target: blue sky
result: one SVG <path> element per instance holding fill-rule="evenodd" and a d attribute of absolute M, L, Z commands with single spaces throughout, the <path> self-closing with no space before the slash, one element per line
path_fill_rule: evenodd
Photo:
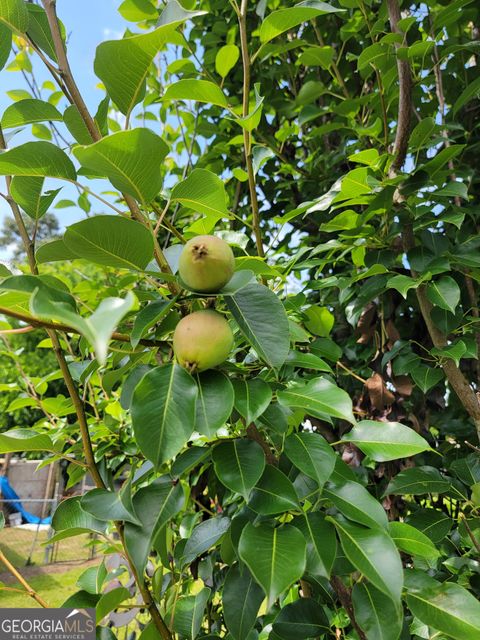
<path fill-rule="evenodd" d="M 60 18 L 65 24 L 68 35 L 68 54 L 71 67 L 78 85 L 89 108 L 94 112 L 105 93 L 96 87 L 98 80 L 93 71 L 93 64 L 97 45 L 104 40 L 120 38 L 125 28 L 135 26 L 124 20 L 117 10 L 121 0 L 57 0 L 57 11 Z M 20 73 L 13 73 L 3 70 L 0 74 L 0 114 L 12 102 L 6 94 L 7 90 L 23 88 L 28 89 Z M 62 225 L 68 224 L 84 216 L 83 212 L 72 209 L 52 209 Z M 59 182 L 57 186 L 64 186 L 57 199 L 73 198 L 78 195 L 74 188 Z M 35 63 L 35 74 L 40 83 L 52 77 L 44 69 L 41 63 Z M 0 224 L 5 216 L 11 213 L 4 200 L 0 198 Z M 15 137 L 15 145 L 32 138 L 29 133 L 30 127 L 26 127 L 27 131 Z M 0 251 L 0 257 L 4 262 L 9 256 L 9 252 Z M 46 185 L 48 189 L 54 186 L 52 182 Z M 60 110 L 67 104 L 62 102 Z M 3 180 L 0 184 L 3 191 Z"/>

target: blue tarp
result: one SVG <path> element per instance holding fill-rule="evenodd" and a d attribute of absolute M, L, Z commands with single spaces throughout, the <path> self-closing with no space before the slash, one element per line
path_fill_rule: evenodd
<path fill-rule="evenodd" d="M 0 492 L 2 495 L 3 499 L 7 501 L 6 506 L 15 512 L 19 512 L 22 516 L 23 521 L 30 524 L 50 524 L 52 518 L 40 518 L 30 513 L 24 509 L 19 497 L 10 484 L 7 477 L 3 476 L 0 476 Z"/>

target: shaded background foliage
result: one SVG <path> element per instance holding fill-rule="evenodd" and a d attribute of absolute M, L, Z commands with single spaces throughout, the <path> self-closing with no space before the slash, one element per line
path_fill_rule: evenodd
<path fill-rule="evenodd" d="M 87 217 L 83 227 L 70 225 L 61 241 L 26 254 L 34 273 L 39 263 L 42 280 L 10 279 L 3 281 L 0 306 L 14 326 L 46 324 L 54 348 L 51 320 L 63 323 L 61 373 L 48 359 L 45 370 L 17 356 L 32 382 L 53 371 L 51 379 L 34 392 L 27 382 L 21 393 L 49 414 L 23 413 L 1 427 L 30 426 L 50 438 L 49 454 L 82 460 L 89 428 L 95 453 L 86 458 L 99 489 L 60 506 L 53 523 L 58 536 L 74 535 L 74 525 L 112 535 L 117 521 L 117 539 L 104 550 L 123 552 L 124 579 L 112 585 L 104 565 L 84 577 L 71 606 L 96 605 L 105 616 L 135 593 L 125 576 L 130 571 L 153 615 L 153 625 L 139 616 L 140 637 L 228 637 L 247 640 L 309 637 L 384 638 L 468 638 L 480 633 L 478 554 L 480 548 L 478 436 L 480 432 L 478 341 L 478 215 L 479 9 L 470 1 L 410 3 L 341 0 L 334 6 L 312 1 L 295 6 L 276 0 L 247 3 L 208 0 L 166 4 L 125 0 L 118 9 L 129 24 L 124 39 L 178 19 L 180 26 L 134 59 L 139 66 L 147 51 L 146 80 L 129 93 L 138 65 L 122 66 L 117 41 L 98 47 L 95 68 L 111 101 L 101 101 L 93 123 L 77 98 L 71 107 L 52 82 L 30 86 L 30 96 L 58 107 L 54 128 L 21 114 L 13 123 L 24 135 L 54 142 L 81 165 L 70 200 L 57 200 L 48 209 L 74 206 Z M 239 290 L 222 292 L 215 305 L 237 325 L 235 356 L 218 372 L 193 381 L 171 363 L 170 335 L 180 316 L 204 303 L 185 291 L 175 306 L 166 301 L 178 293 L 173 277 L 180 243 L 194 234 L 214 231 L 235 247 Z M 114 328 L 97 321 L 93 333 L 77 318 L 89 316 L 102 299 L 121 296 L 125 308 L 115 321 L 124 339 L 113 339 L 107 358 L 102 354 Z M 125 138 L 118 156 L 106 149 L 111 165 L 129 166 L 126 182 L 94 155 L 92 139 L 135 128 L 141 139 Z M 16 55 L 9 67 L 33 79 L 36 33 L 14 26 Z M 105 235 L 117 233 L 111 209 L 143 223 L 142 232 L 130 224 L 113 258 L 91 214 L 104 214 Z M 72 173 L 49 155 L 35 175 L 46 176 L 49 190 Z M 8 151 L 0 163 L 1 175 L 32 176 Z M 4 0 L 0 15 L 7 33 L 24 3 Z M 194 417 L 197 385 L 210 401 L 206 418 Z M 17 196 L 16 226 L 31 215 L 32 202 Z M 37 331 L 9 339 L 30 353 L 37 341 Z M 169 385 L 185 405 L 181 421 L 163 391 Z M 99 244 L 96 256 L 80 244 L 82 233 Z M 168 454 L 150 447 L 167 431 Z M 110 489 L 126 473 L 130 476 L 118 498 Z M 38 450 L 36 435 L 26 431 L 26 449 Z M 250 334 L 242 324 L 242 314 L 259 322 Z M 36 42 L 52 61 L 52 41 Z M 148 131 L 159 133 L 171 152 L 167 153 Z M 251 57 L 242 66 L 242 35 Z M 103 585 L 118 589 L 106 603 Z M 83 467 L 70 463 L 72 477 L 78 479 Z M 15 433 L 1 445 L 15 451 Z M 151 263 L 153 228 L 158 265 Z M 257 296 L 264 313 L 256 316 L 252 309 Z M 257 217 L 252 185 L 260 203 Z M 146 401 L 157 390 L 153 409 Z"/>

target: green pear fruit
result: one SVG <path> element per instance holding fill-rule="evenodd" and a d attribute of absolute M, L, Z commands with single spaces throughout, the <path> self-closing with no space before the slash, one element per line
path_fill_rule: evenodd
<path fill-rule="evenodd" d="M 178 363 L 190 372 L 201 372 L 219 365 L 227 359 L 232 349 L 234 342 L 233 334 L 226 318 L 214 310 L 208 309 L 192 313 L 186 316 L 177 324 L 173 338 L 173 349 Z"/>
<path fill-rule="evenodd" d="M 189 240 L 183 248 L 179 261 L 179 274 L 181 279 L 188 288 L 196 292 L 207 293 L 217 292 L 231 279 L 235 268 L 234 256 L 231 248 L 225 241 L 218 237 L 210 235 L 199 235 Z"/>

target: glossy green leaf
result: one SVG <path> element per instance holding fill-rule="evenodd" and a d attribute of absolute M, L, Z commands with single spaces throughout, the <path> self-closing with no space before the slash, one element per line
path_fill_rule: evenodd
<path fill-rule="evenodd" d="M 59 239 L 41 245 L 37 250 L 35 254 L 37 263 L 40 264 L 56 261 L 73 260 L 79 257 L 71 250 L 67 247 L 63 239 Z"/>
<path fill-rule="evenodd" d="M 306 552 L 306 572 L 313 576 L 323 577 L 329 579 L 337 554 L 337 538 L 335 533 L 335 529 L 332 523 L 327 521 L 320 511 L 306 513 L 293 519 L 293 523 L 303 534 L 307 543 Z"/>
<path fill-rule="evenodd" d="M 219 220 L 223 218 L 230 218 L 231 216 L 227 208 L 227 201 L 225 187 L 223 181 L 213 173 L 205 169 L 194 169 L 186 179 L 176 184 L 172 190 L 171 195 L 171 200 L 179 203 L 183 206 L 196 212 L 204 214 L 214 224 Z"/>
<path fill-rule="evenodd" d="M 256 378 L 251 380 L 234 380 L 233 385 L 235 393 L 235 398 L 234 402 L 235 408 L 241 416 L 245 418 L 245 422 L 247 426 L 256 421 L 262 414 L 270 404 L 272 397 L 272 391 L 270 385 L 260 378 Z"/>
<path fill-rule="evenodd" d="M 131 345 L 135 348 L 139 343 L 140 339 L 144 337 L 150 328 L 161 321 L 173 307 L 173 301 L 169 301 L 162 299 L 158 299 L 151 302 L 146 306 L 136 315 L 133 327 L 130 336 Z"/>
<path fill-rule="evenodd" d="M 417 365 L 411 369 L 410 373 L 415 383 L 419 386 L 423 393 L 425 393 L 431 388 L 440 382 L 445 377 L 442 369 L 430 367 L 422 365 Z"/>
<path fill-rule="evenodd" d="M 322 495 L 330 500 L 341 513 L 349 519 L 371 528 L 381 527 L 386 529 L 388 522 L 387 515 L 381 503 L 372 496 L 366 488 L 358 483 L 348 481 L 341 483 L 329 483 L 324 490 Z"/>
<path fill-rule="evenodd" d="M 178 453 L 186 443 L 194 430 L 195 410 L 197 395 L 197 387 L 193 378 L 183 369 L 177 365 L 168 364 L 152 370 L 143 377 L 134 392 L 131 409 L 133 428 L 138 445 L 146 458 L 152 461 L 157 468 Z"/>
<path fill-rule="evenodd" d="M 263 590 L 257 585 L 248 569 L 237 565 L 233 565 L 228 572 L 224 584 L 222 597 L 223 611 L 226 626 L 231 635 L 234 640 L 242 640 L 248 637 L 249 632 L 253 627 L 261 604 L 264 598 Z"/>
<path fill-rule="evenodd" d="M 295 384 L 278 393 L 278 401 L 285 406 L 298 409 L 302 409 L 307 413 L 314 416 L 325 419 L 326 416 L 343 419 L 351 423 L 355 424 L 355 419 L 352 410 L 352 403 L 350 398 L 347 393 L 325 378 L 318 377 L 305 384 Z"/>
<path fill-rule="evenodd" d="M 138 526 L 127 521 L 125 525 L 125 536 L 127 549 L 139 573 L 142 573 L 149 553 L 157 535 L 183 507 L 185 499 L 181 484 L 174 481 L 170 476 L 162 476 L 149 485 L 138 490 L 133 497 L 132 503 L 134 511 L 142 526 Z"/>
<path fill-rule="evenodd" d="M 39 318 L 51 321 L 56 321 L 67 325 L 77 330 L 93 347 L 100 364 L 105 364 L 108 352 L 108 346 L 115 328 L 132 307 L 134 303 L 133 293 L 128 292 L 125 299 L 117 298 L 104 298 L 93 313 L 87 317 L 82 317 L 62 302 L 51 298 L 45 289 L 39 289 L 33 295 L 30 301 L 30 309 L 33 316 Z"/>
<path fill-rule="evenodd" d="M 476 78 L 471 82 L 470 82 L 461 94 L 457 97 L 455 102 L 453 106 L 453 115 L 455 116 L 459 110 L 469 102 L 480 94 L 480 78 Z"/>
<path fill-rule="evenodd" d="M 157 195 L 162 186 L 162 163 L 169 150 L 165 142 L 151 130 L 144 128 L 137 128 L 132 130 L 115 133 L 87 146 L 78 146 L 73 149 L 75 155 L 85 170 L 94 172 L 95 176 L 107 177 L 116 188 L 131 195 L 141 202 L 148 203 Z"/>
<path fill-rule="evenodd" d="M 93 141 L 91 134 L 86 125 L 76 105 L 71 105 L 66 108 L 63 115 L 63 119 L 66 127 L 77 142 L 82 145 L 90 145 Z"/>
<path fill-rule="evenodd" d="M 63 119 L 61 113 L 51 104 L 38 99 L 25 99 L 11 104 L 4 112 L 0 122 L 3 129 L 19 127 L 24 125 L 38 122 L 53 121 L 60 121 Z"/>
<path fill-rule="evenodd" d="M 216 105 L 223 107 L 227 107 L 228 103 L 225 95 L 219 87 L 219 86 L 208 80 L 188 79 L 182 79 L 168 86 L 163 96 L 163 100 L 189 100 Z"/>
<path fill-rule="evenodd" d="M 334 49 L 330 46 L 311 46 L 303 50 L 302 54 L 298 57 L 298 62 L 306 66 L 320 66 L 327 70 L 331 66 L 334 56 Z"/>
<path fill-rule="evenodd" d="M 33 451 L 48 451 L 53 452 L 59 448 L 54 445 L 50 437 L 46 434 L 42 434 L 37 432 L 32 429 L 20 428 L 16 428 L 0 433 L 0 453 L 22 452 Z"/>
<path fill-rule="evenodd" d="M 268 599 L 267 608 L 269 608 L 280 594 L 287 589 L 303 575 L 306 562 L 306 545 L 305 540 L 301 532 L 293 526 L 288 524 L 278 528 L 273 528 L 265 524 L 257 526 L 248 523 L 243 529 L 240 539 L 238 549 L 241 559 L 247 565 L 255 579 L 262 587 Z"/>
<path fill-rule="evenodd" d="M 134 512 L 127 509 L 120 499 L 119 494 L 105 489 L 97 488 L 89 491 L 81 497 L 81 506 L 83 510 L 92 515 L 99 520 L 104 521 L 109 521 L 114 520 L 131 522 L 139 525 L 141 524 Z"/>
<path fill-rule="evenodd" d="M 335 466 L 336 456 L 332 448 L 321 435 L 311 432 L 301 432 L 299 433 L 294 433 L 287 437 L 285 441 L 285 454 L 295 466 L 307 475 L 317 481 L 321 488 L 328 479 Z"/>
<path fill-rule="evenodd" d="M 262 515 L 271 515 L 285 512 L 293 509 L 297 509 L 299 505 L 298 497 L 293 485 L 286 475 L 276 467 L 272 465 L 266 465 L 263 474 L 251 493 L 249 503 L 249 507 L 254 511 Z"/>
<path fill-rule="evenodd" d="M 260 39 L 262 43 L 268 42 L 282 33 L 289 30 L 298 25 L 325 14 L 343 11 L 326 3 L 315 0 L 305 0 L 290 8 L 283 8 L 269 14 L 263 21 L 260 30 Z"/>
<path fill-rule="evenodd" d="M 463 640 L 480 636 L 480 603 L 475 597 L 459 584 L 444 582 L 432 586 L 409 590 L 406 597 L 407 603 L 413 614 L 426 624 L 456 640 Z"/>
<path fill-rule="evenodd" d="M 173 616 L 173 629 L 183 638 L 187 638 L 193 640 L 197 637 L 200 630 L 205 610 L 211 591 L 209 588 L 204 588 L 195 595 L 180 597 L 176 603 Z"/>
<path fill-rule="evenodd" d="M 28 29 L 29 17 L 25 2 L 22 0 L 0 0 L 0 21 L 4 22 L 9 28 L 20 33 L 24 33 Z"/>
<path fill-rule="evenodd" d="M 131 597 L 130 592 L 126 587 L 117 587 L 102 594 L 95 608 L 96 620 L 97 624 L 107 615 L 118 607 L 118 605 Z"/>
<path fill-rule="evenodd" d="M 364 632 L 369 640 L 398 640 L 402 630 L 403 617 L 401 609 L 382 591 L 367 582 L 363 582 L 354 584 L 352 592 L 352 601 L 356 620 Z"/>
<path fill-rule="evenodd" d="M 254 441 L 243 439 L 236 439 L 223 442 L 215 447 L 212 454 L 215 467 L 215 472 L 220 481 L 228 488 L 237 493 L 240 493 L 247 500 L 250 492 L 262 476 L 265 466 L 265 456 L 261 446 Z"/>
<path fill-rule="evenodd" d="M 99 565 L 90 567 L 81 574 L 76 583 L 79 588 L 93 594 L 101 593 L 102 586 L 107 575 L 107 571 L 104 562 Z"/>
<path fill-rule="evenodd" d="M 72 251 L 78 257 L 100 265 L 137 270 L 144 270 L 153 257 L 153 240 L 149 231 L 140 223 L 123 217 L 99 215 L 68 226 L 64 236 L 64 242 L 68 250 Z"/>
<path fill-rule="evenodd" d="M 307 353 L 291 350 L 288 355 L 284 365 L 294 366 L 299 368 L 332 373 L 332 369 L 324 360 L 312 353 Z"/>
<path fill-rule="evenodd" d="M 456 308 L 460 300 L 460 288 L 454 279 L 449 276 L 444 276 L 437 280 L 427 285 L 427 295 L 432 304 L 448 311 L 455 313 Z"/>
<path fill-rule="evenodd" d="M 153 19 L 158 17 L 158 11 L 152 3 L 148 0 L 124 0 L 119 7 L 118 10 L 122 17 L 131 22 L 137 22 L 145 20 Z"/>
<path fill-rule="evenodd" d="M 32 3 L 28 3 L 27 8 L 29 16 L 28 31 L 28 35 L 43 52 L 55 62 L 57 62 L 57 58 L 54 44 L 45 10 L 40 6 Z M 66 30 L 61 20 L 59 20 L 59 26 L 62 39 L 65 43 L 66 37 Z"/>
<path fill-rule="evenodd" d="M 374 460 L 380 462 L 393 460 L 415 455 L 430 448 L 427 441 L 412 429 L 398 422 L 380 422 L 369 420 L 365 420 L 360 422 L 349 432 L 342 437 L 343 441 L 351 442 L 360 448 L 360 450 Z"/>
<path fill-rule="evenodd" d="M 443 512 L 435 509 L 418 509 L 406 518 L 406 522 L 421 531 L 436 544 L 440 542 L 447 536 L 453 525 L 452 519 Z"/>
<path fill-rule="evenodd" d="M 330 624 L 322 608 L 316 601 L 311 598 L 304 598 L 302 597 L 292 603 L 288 604 L 282 608 L 273 625 L 273 629 L 276 635 L 283 640 L 303 640 L 323 635 L 326 632 L 330 632 Z"/>
<path fill-rule="evenodd" d="M 83 532 L 104 532 L 106 526 L 105 522 L 100 521 L 93 516 L 82 509 L 80 496 L 75 496 L 64 500 L 58 505 L 52 519 L 52 527 L 56 532 L 71 531 L 77 534 Z"/>
<path fill-rule="evenodd" d="M 45 215 L 60 189 L 50 190 L 43 195 L 42 190 L 44 182 L 44 178 L 40 177 L 20 176 L 15 176 L 11 183 L 11 194 L 19 206 L 33 219 L 39 219 Z"/>
<path fill-rule="evenodd" d="M 440 553 L 429 538 L 416 528 L 403 522 L 394 522 L 389 522 L 388 529 L 389 533 L 397 546 L 400 550 L 411 555 L 419 556 L 428 559 L 434 559 L 439 557 Z"/>
<path fill-rule="evenodd" d="M 230 416 L 233 409 L 234 399 L 234 390 L 229 378 L 219 371 L 210 370 L 197 375 L 198 394 L 196 408 L 195 429 L 200 433 L 209 437 L 213 437 L 219 428 L 223 426 Z"/>
<path fill-rule="evenodd" d="M 244 287 L 231 296 L 226 296 L 225 300 L 227 305 L 243 334 L 262 360 L 274 368 L 278 368 L 284 363 L 289 351 L 289 326 L 285 310 L 278 297 L 267 287 L 254 283 Z"/>
<path fill-rule="evenodd" d="M 5 24 L 0 21 L 0 70 L 2 70 L 8 60 L 11 51 L 12 43 L 12 33 L 10 29 Z"/>
<path fill-rule="evenodd" d="M 13 148 L 5 152 L 0 155 L 0 175 L 29 176 L 38 176 L 58 178 L 68 180 L 76 180 L 76 172 L 73 164 L 66 154 L 60 148 L 49 142 L 37 141 L 35 142 L 28 142 Z"/>
<path fill-rule="evenodd" d="M 395 603 L 399 603 L 403 584 L 403 569 L 401 559 L 398 551 L 390 536 L 381 528 L 369 529 L 343 521 L 329 517 L 335 526 L 337 530 L 344 553 L 350 562 L 375 586 L 391 598 Z"/>
<path fill-rule="evenodd" d="M 225 78 L 238 62 L 240 55 L 240 49 L 234 44 L 227 44 L 220 48 L 217 53 L 215 59 L 215 68 L 217 73 L 223 78 Z"/>
<path fill-rule="evenodd" d="M 181 560 L 182 567 L 189 564 L 197 557 L 215 545 L 223 537 L 230 526 L 230 519 L 227 517 L 217 517 L 205 521 L 195 527 L 187 541 L 184 548 Z"/>
<path fill-rule="evenodd" d="M 449 490 L 450 484 L 448 480 L 442 476 L 436 468 L 428 466 L 416 467 L 406 469 L 397 474 L 389 483 L 385 491 L 385 495 L 393 494 L 402 495 L 421 495 L 427 493 L 443 493 Z"/>

